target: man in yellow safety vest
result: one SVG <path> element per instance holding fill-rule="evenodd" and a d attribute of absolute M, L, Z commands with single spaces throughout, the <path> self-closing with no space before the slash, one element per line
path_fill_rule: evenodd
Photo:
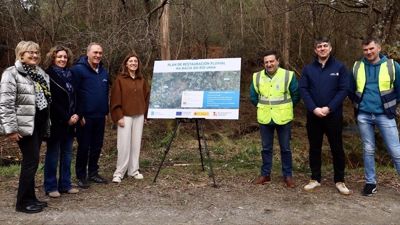
<path fill-rule="evenodd" d="M 252 184 L 263 184 L 271 180 L 271 172 L 273 151 L 274 131 L 277 131 L 280 148 L 282 167 L 283 180 L 288 187 L 294 188 L 295 184 L 292 177 L 292 155 L 290 147 L 291 131 L 291 122 L 294 118 L 293 109 L 296 104 L 300 101 L 300 95 L 298 89 L 298 84 L 294 72 L 279 67 L 280 59 L 276 51 L 270 50 L 265 52 L 264 57 L 264 69 L 253 74 L 253 81 L 250 87 L 250 100 L 257 108 L 257 119 L 259 124 L 262 142 L 262 152 L 261 150 L 262 161 L 261 174 L 259 178 L 254 180 Z"/>
<path fill-rule="evenodd" d="M 363 147 L 363 157 L 365 172 L 366 183 L 362 191 L 363 196 L 370 196 L 377 191 L 375 174 L 375 126 L 378 128 L 385 143 L 388 152 L 391 156 L 398 173 L 400 174 L 400 147 L 398 131 L 395 119 L 396 112 L 396 108 L 400 101 L 400 67 L 398 63 L 380 53 L 381 49 L 378 39 L 372 37 L 365 39 L 362 43 L 363 57 L 361 61 L 357 61 L 350 72 L 349 85 L 349 97 L 354 104 L 354 109 L 357 120 Z"/>

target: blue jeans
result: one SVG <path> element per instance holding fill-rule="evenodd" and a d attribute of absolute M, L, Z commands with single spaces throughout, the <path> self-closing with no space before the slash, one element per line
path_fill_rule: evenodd
<path fill-rule="evenodd" d="M 261 176 L 265 177 L 270 175 L 272 166 L 273 155 L 273 151 L 274 131 L 276 129 L 278 135 L 278 139 L 280 147 L 280 151 L 282 166 L 282 173 L 285 178 L 292 178 L 292 168 L 293 170 L 292 161 L 292 155 L 290 147 L 291 129 L 291 122 L 284 125 L 268 125 L 260 124 L 260 130 L 262 141 L 262 149 L 261 154 L 263 162 L 261 169 Z"/>
<path fill-rule="evenodd" d="M 366 184 L 376 184 L 375 171 L 375 155 L 374 157 L 375 149 L 375 124 L 378 129 L 385 143 L 387 150 L 391 157 L 397 170 L 398 174 L 400 174 L 400 149 L 399 136 L 397 127 L 395 119 L 390 119 L 384 114 L 373 114 L 367 113 L 360 111 L 357 117 L 358 125 L 363 145 L 363 157 L 365 170 Z"/>
<path fill-rule="evenodd" d="M 105 117 L 100 118 L 85 118 L 86 123 L 83 127 L 79 126 L 77 141 L 78 141 L 78 146 L 76 158 L 76 173 L 77 179 L 85 178 L 89 175 L 98 173 L 99 165 L 98 167 L 98 162 L 103 144 L 104 135 L 105 127 Z"/>
<path fill-rule="evenodd" d="M 47 148 L 45 160 L 44 171 L 44 188 L 46 193 L 48 193 L 56 191 L 65 192 L 73 188 L 71 181 L 71 161 L 74 138 L 75 137 L 71 136 L 61 141 L 57 141 L 50 139 L 47 142 Z M 60 158 L 59 173 L 59 178 L 57 184 L 57 170 L 58 158 Z"/>

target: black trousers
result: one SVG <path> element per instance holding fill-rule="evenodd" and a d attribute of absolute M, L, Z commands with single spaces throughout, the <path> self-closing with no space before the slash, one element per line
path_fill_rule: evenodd
<path fill-rule="evenodd" d="M 331 151 L 333 160 L 334 176 L 334 182 L 344 182 L 345 158 L 343 147 L 342 137 L 343 121 L 343 117 L 328 117 L 320 118 L 314 115 L 307 115 L 307 125 L 306 125 L 310 148 L 309 151 L 309 162 L 312 175 L 311 174 L 311 179 L 320 182 L 321 180 L 321 171 L 322 161 L 321 156 L 323 140 L 324 133 L 327 136 Z"/>
<path fill-rule="evenodd" d="M 37 171 L 39 163 L 40 157 L 40 149 L 43 138 L 45 134 L 45 129 L 46 123 L 40 122 L 41 123 L 35 122 L 33 136 L 25 136 L 18 141 L 18 144 L 23 156 L 20 173 L 18 189 L 16 207 L 24 207 L 32 205 L 37 201 L 34 188 L 35 188 L 35 175 Z"/>

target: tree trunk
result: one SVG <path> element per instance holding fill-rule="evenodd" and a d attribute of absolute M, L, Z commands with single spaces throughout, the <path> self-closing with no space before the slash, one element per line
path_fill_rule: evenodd
<path fill-rule="evenodd" d="M 241 30 L 240 28 L 241 38 L 241 47 L 242 51 L 244 51 L 244 25 L 243 10 L 243 2 L 244 1 L 240 0 L 240 24 Z M 243 52 L 241 53 L 243 54 Z"/>
<path fill-rule="evenodd" d="M 167 4 L 163 7 L 162 14 L 160 23 L 161 41 L 161 59 L 164 60 L 169 60 L 171 59 L 170 52 L 169 23 L 169 4 Z M 163 0 L 161 0 L 161 3 L 165 1 Z"/>
<path fill-rule="evenodd" d="M 289 21 L 290 19 L 289 14 L 289 10 L 287 10 L 285 13 L 284 31 L 284 35 L 283 40 L 284 38 L 283 49 L 283 60 L 286 68 L 288 69 L 290 64 L 289 61 L 289 55 L 290 37 L 290 26 Z M 288 8 L 290 0 L 286 0 L 286 9 L 288 9 Z"/>

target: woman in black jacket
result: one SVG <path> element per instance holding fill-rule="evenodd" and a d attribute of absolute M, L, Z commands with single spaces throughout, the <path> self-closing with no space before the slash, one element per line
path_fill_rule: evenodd
<path fill-rule="evenodd" d="M 50 136 L 47 140 L 47 148 L 44 169 L 44 186 L 46 194 L 54 198 L 60 197 L 60 193 L 65 193 L 74 194 L 80 191 L 73 187 L 71 181 L 71 162 L 73 145 L 76 129 L 75 124 L 79 121 L 79 116 L 75 113 L 76 105 L 76 93 L 77 89 L 75 83 L 71 70 L 69 69 L 72 65 L 72 53 L 70 49 L 62 46 L 57 46 L 50 49 L 46 57 L 45 66 L 48 68 L 44 71 L 50 76 L 50 87 L 52 91 L 52 97 L 53 101 L 50 106 L 51 130 Z M 59 174 L 58 183 L 57 180 L 57 171 L 58 157 L 60 157 Z"/>

